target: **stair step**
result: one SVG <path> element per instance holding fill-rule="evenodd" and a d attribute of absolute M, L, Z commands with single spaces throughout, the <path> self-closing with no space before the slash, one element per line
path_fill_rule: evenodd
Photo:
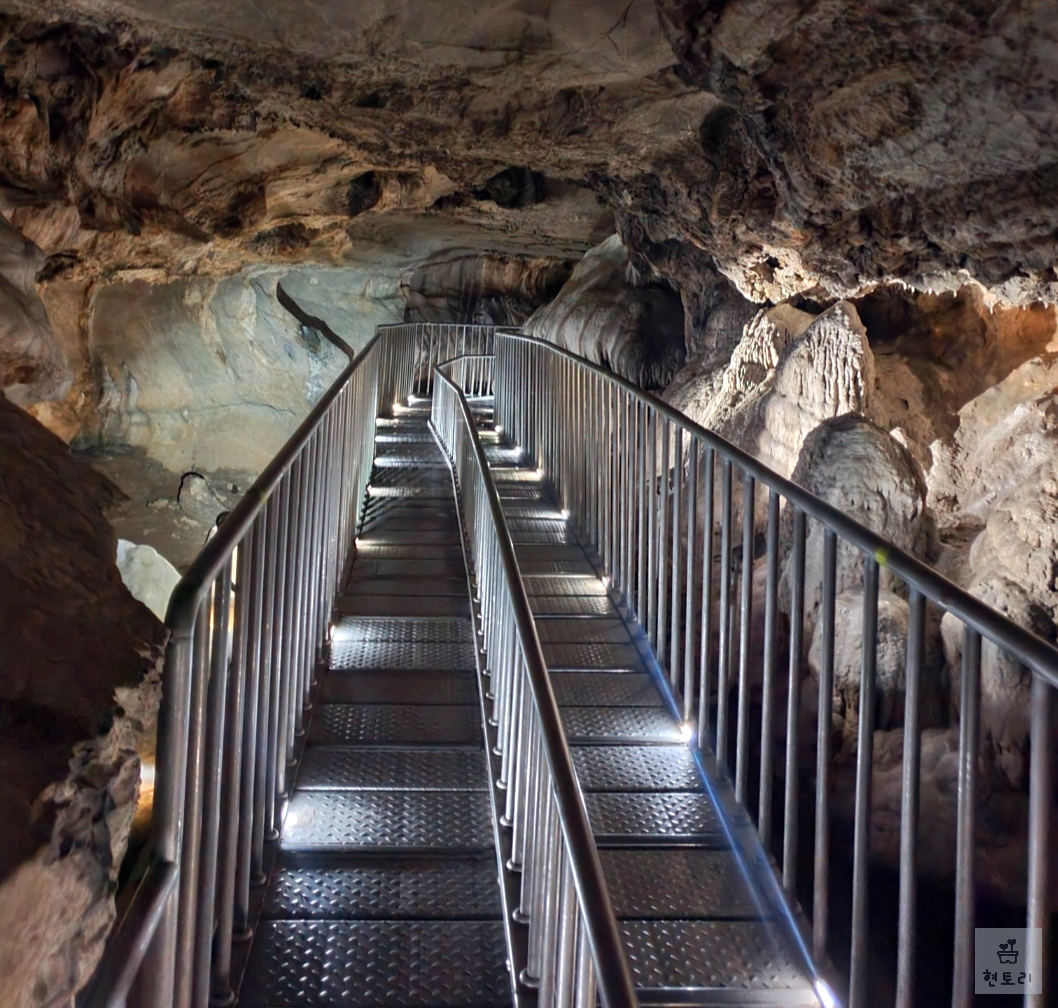
<path fill-rule="evenodd" d="M 487 778 L 483 752 L 466 749 L 427 748 L 403 749 L 392 748 L 370 749 L 355 747 L 343 749 L 309 747 L 304 753 L 298 775 L 298 788 L 306 790 L 394 790 L 417 791 L 482 791 L 487 789 Z"/>
<path fill-rule="evenodd" d="M 395 1008 L 401 1006 L 452 1008 L 511 1004 L 511 992 L 504 931 L 502 922 L 428 921 L 262 921 L 239 1004 L 272 1008 L 338 1008 Z"/>
<path fill-rule="evenodd" d="M 462 706 L 399 704 L 362 704 L 320 703 L 314 710 L 308 732 L 308 743 L 315 745 L 394 745 L 419 744 L 481 745 L 483 737 L 478 706 L 468 704 Z"/>
<path fill-rule="evenodd" d="M 319 791 L 298 789 L 289 799 L 283 825 L 281 844 L 284 850 L 324 850 L 339 852 L 482 851 L 492 849 L 493 841 L 488 795 L 484 792 L 418 791 Z"/>
<path fill-rule="evenodd" d="M 459 705 L 476 703 L 478 699 L 477 675 L 468 671 L 359 670 L 354 672 L 332 671 L 323 676 L 320 687 L 319 700 L 325 703 L 390 704 L 394 703 Z"/>
<path fill-rule="evenodd" d="M 277 869 L 262 915 L 267 919 L 372 920 L 435 919 L 461 920 L 500 919 L 501 913 L 495 858 L 368 860 L 355 864 L 342 863 L 330 858 L 316 856 L 308 859 L 303 854 L 300 860 Z"/>

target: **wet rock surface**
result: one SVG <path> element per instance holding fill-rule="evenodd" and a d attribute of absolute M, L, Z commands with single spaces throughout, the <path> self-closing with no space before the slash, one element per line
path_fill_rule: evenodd
<path fill-rule="evenodd" d="M 138 794 L 140 749 L 149 750 L 157 704 L 158 679 L 152 675 L 162 641 L 161 623 L 126 591 L 115 564 L 116 537 L 104 514 L 117 491 L 71 453 L 62 441 L 0 395 L 0 697 L 0 794 L 6 814 L 0 835 L 0 986 L 8 1003 L 22 1005 L 64 1004 L 90 975 L 114 915 L 113 894 Z"/>

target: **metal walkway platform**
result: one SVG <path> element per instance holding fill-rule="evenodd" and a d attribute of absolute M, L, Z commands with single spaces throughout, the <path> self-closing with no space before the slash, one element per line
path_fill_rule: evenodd
<path fill-rule="evenodd" d="M 476 672 L 476 650 L 457 510 L 449 468 L 426 427 L 428 414 L 421 403 L 380 421 L 366 514 L 333 633 L 328 664 L 307 723 L 307 737 L 284 818 L 280 845 L 239 1001 L 260 1008 L 412 1005 L 454 1007 L 511 1005 L 514 996 L 503 923 Z M 483 438 L 509 524 L 638 990 L 644 1003 L 814 1005 L 816 999 L 773 908 L 754 889 L 751 870 L 732 847 L 727 829 L 650 669 L 650 653 L 639 631 L 623 619 L 574 534 L 548 497 L 535 470 L 517 463 L 523 453 L 491 430 L 489 409 L 479 402 Z"/>
<path fill-rule="evenodd" d="M 279 849 L 238 1003 L 263 1008 L 426 1006 L 433 1008 L 495 1008 L 512 1002 L 485 764 L 467 579 L 450 473 L 421 412 L 403 411 L 396 420 L 381 420 L 364 526 L 356 545 L 356 558 L 338 608 L 343 615 L 333 631 L 328 661 L 308 723 L 306 742 L 283 821 Z"/>
<path fill-rule="evenodd" d="M 749 864 L 731 841 L 731 824 L 719 810 L 713 791 L 660 689 L 654 658 L 640 628 L 622 617 L 573 530 L 546 491 L 536 469 L 489 462 L 504 507 L 578 777 L 642 1003 L 714 1005 L 817 1005 L 818 1001 L 782 907 L 762 895 L 763 864 Z M 495 436 L 493 453 L 509 458 L 521 455 L 517 447 Z"/>

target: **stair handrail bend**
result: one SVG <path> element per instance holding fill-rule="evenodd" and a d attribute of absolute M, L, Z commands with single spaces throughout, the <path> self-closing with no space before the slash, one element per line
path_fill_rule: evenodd
<path fill-rule="evenodd" d="M 465 355 L 435 369 L 432 426 L 456 476 L 463 514 L 473 525 L 479 516 L 472 512 L 482 494 L 487 508 L 487 533 L 498 553 L 500 584 L 490 583 L 487 557 L 473 555 L 481 595 L 496 589 L 503 593 L 512 613 L 517 646 L 524 662 L 524 677 L 535 711 L 538 731 L 579 907 L 595 967 L 595 979 L 605 1008 L 638 1008 L 635 986 L 564 729 L 503 507 L 460 379 L 458 383 L 448 373 L 492 357 Z M 494 711 L 505 733 L 504 752 L 511 764 L 508 791 L 528 793 L 533 787 L 525 754 L 531 729 L 517 733 L 517 694 L 524 684 L 512 680 L 496 683 L 504 656 L 494 653 L 489 656 L 496 696 Z M 543 927 L 544 906 L 529 906 L 523 881 L 523 908 L 531 927 Z M 530 815 L 527 805 L 514 809 L 515 814 Z M 572 963 L 567 963 L 569 984 L 574 984 Z M 474 527 L 468 537 L 473 552 L 476 537 Z M 480 384 L 475 368 L 470 383 Z M 517 821 L 511 825 L 520 830 L 524 823 Z M 527 849 L 527 859 L 535 853 Z"/>

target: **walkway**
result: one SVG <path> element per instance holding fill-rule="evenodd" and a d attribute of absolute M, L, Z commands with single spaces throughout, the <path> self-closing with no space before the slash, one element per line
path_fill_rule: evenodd
<path fill-rule="evenodd" d="M 402 411 L 396 420 L 380 420 L 367 520 L 357 543 L 356 560 L 339 607 L 342 617 L 334 631 L 329 662 L 308 727 L 308 737 L 285 818 L 278 859 L 251 954 L 240 1004 L 273 1008 L 348 1005 L 500 1006 L 512 1003 L 484 758 L 468 590 L 450 473 L 420 411 Z"/>
<path fill-rule="evenodd" d="M 670 1002 L 676 989 L 679 1003 L 817 1005 L 816 997 L 788 943 L 792 930 L 778 907 L 767 905 L 749 887 L 750 872 L 769 871 L 765 866 L 746 866 L 737 855 L 697 763 L 650 669 L 655 663 L 641 630 L 623 619 L 570 526 L 544 489 L 536 472 L 525 464 L 493 467 L 569 742 L 617 916 L 621 921 L 641 1001 Z M 522 454 L 506 441 L 499 442 L 512 457 Z"/>
<path fill-rule="evenodd" d="M 254 1008 L 415 1005 L 442 1008 L 491 1008 L 512 1003 L 485 763 L 468 588 L 450 473 L 428 429 L 422 402 L 380 422 L 367 518 L 361 534 L 308 732 L 240 1002 Z M 584 551 L 520 451 L 488 429 L 486 408 L 483 437 L 510 526 L 611 893 L 643 1003 L 816 1005 L 816 999 L 785 939 L 790 930 L 774 908 L 761 904 L 658 684 L 642 634 L 622 618 Z"/>

